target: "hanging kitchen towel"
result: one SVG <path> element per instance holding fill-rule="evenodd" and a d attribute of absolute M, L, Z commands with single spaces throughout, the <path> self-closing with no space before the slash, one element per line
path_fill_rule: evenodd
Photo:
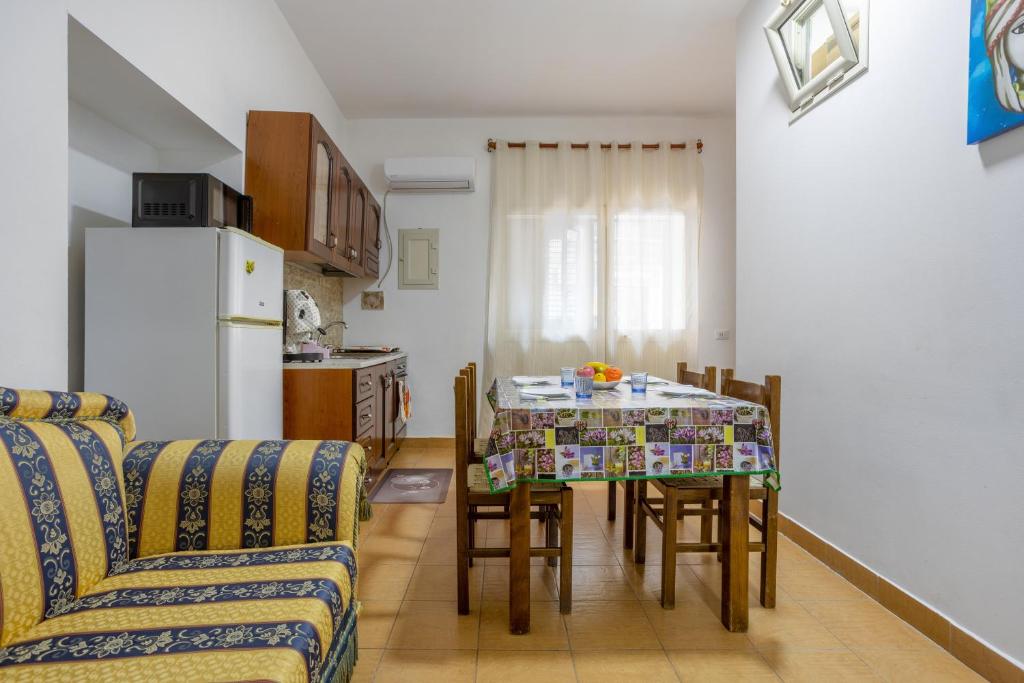
<path fill-rule="evenodd" d="M 403 424 L 409 420 L 412 416 L 411 394 L 407 380 L 403 379 L 397 380 L 398 395 L 400 403 L 398 414 L 399 421 Z"/>

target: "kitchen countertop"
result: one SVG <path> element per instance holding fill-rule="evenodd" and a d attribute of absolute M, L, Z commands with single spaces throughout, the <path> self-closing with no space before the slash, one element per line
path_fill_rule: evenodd
<path fill-rule="evenodd" d="M 349 354 L 343 357 L 327 359 L 320 362 L 310 363 L 301 363 L 295 362 L 282 364 L 284 369 L 306 370 L 313 369 L 361 369 L 407 357 L 407 352 L 398 351 L 393 353 L 365 354 Z"/>

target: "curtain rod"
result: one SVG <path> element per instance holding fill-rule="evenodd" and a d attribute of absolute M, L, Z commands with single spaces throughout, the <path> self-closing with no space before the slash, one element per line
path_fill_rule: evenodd
<path fill-rule="evenodd" d="M 543 142 L 538 144 L 541 149 L 556 149 L 559 143 L 545 143 Z M 497 141 L 494 139 L 488 139 L 487 144 L 487 148 L 488 152 L 492 152 L 496 149 Z M 526 142 L 507 142 L 509 148 L 526 148 Z M 571 149 L 588 149 L 589 143 L 571 143 Z M 660 147 L 660 143 L 653 143 L 651 144 L 643 144 L 642 148 L 646 150 L 654 150 Z M 684 143 L 674 143 L 670 144 L 670 149 L 686 149 L 688 144 Z M 702 153 L 704 145 L 701 139 L 696 140 L 696 149 L 698 154 Z M 618 145 L 618 149 L 631 149 L 631 144 L 627 143 Z M 601 143 L 601 149 L 612 149 L 612 143 Z"/>

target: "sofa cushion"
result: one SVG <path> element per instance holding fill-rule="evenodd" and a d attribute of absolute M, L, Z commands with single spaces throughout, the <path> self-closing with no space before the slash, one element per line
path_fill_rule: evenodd
<path fill-rule="evenodd" d="M 110 422 L 120 429 L 126 442 L 132 441 L 136 435 L 134 416 L 125 403 L 109 395 L 87 392 L 60 392 L 36 390 L 19 390 L 0 387 L 0 416 L 26 421 L 41 420 L 63 421 L 70 420 L 92 420 L 97 419 Z"/>
<path fill-rule="evenodd" d="M 14 391 L 0 388 L 0 507 L 0 612 L 2 616 L 1 645 L 7 644 L 46 617 L 60 612 L 110 572 L 121 569 L 128 559 L 128 551 L 121 461 L 125 430 L 133 431 L 130 414 L 122 404 L 106 396 L 35 391 Z"/>
<path fill-rule="evenodd" d="M 347 541 L 355 545 L 360 515 L 367 504 L 363 484 L 366 457 L 358 444 L 336 441 L 185 440 L 166 442 L 134 442 L 127 446 L 124 465 L 127 494 L 128 530 L 132 558 L 176 551 L 211 550 L 266 547 L 312 542 Z"/>
<path fill-rule="evenodd" d="M 250 680 L 305 681 L 333 680 L 339 670 L 349 671 L 355 658 L 353 586 L 357 575 L 354 552 L 348 544 L 329 543 L 258 550 L 172 553 L 132 561 L 51 618 L 42 622 L 0 652 L 0 679 L 7 681 L 131 680 L 162 681 L 205 680 Z"/>

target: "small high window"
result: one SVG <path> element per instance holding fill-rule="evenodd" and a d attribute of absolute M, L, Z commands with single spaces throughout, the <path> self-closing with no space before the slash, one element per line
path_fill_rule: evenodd
<path fill-rule="evenodd" d="M 789 97 L 789 103 L 795 120 L 862 73 L 867 70 L 867 16 L 868 0 L 783 0 L 782 5 L 765 27 L 766 34 Z"/>

